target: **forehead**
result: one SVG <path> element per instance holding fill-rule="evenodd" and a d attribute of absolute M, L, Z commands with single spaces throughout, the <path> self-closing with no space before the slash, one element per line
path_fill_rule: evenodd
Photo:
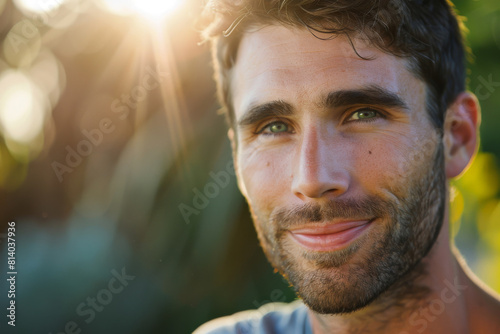
<path fill-rule="evenodd" d="M 278 26 L 266 26 L 244 34 L 241 41 L 235 65 L 232 70 L 231 88 L 236 119 L 249 105 L 272 100 L 289 100 L 293 103 L 301 103 L 317 101 L 330 92 L 335 90 L 356 89 L 368 86 L 378 86 L 400 95 L 409 95 L 408 89 L 422 97 L 425 85 L 408 70 L 406 60 L 388 54 L 368 45 L 359 39 L 353 38 L 354 49 L 349 40 L 342 35 L 329 40 L 327 35 L 317 34 L 317 38 L 305 29 Z"/>

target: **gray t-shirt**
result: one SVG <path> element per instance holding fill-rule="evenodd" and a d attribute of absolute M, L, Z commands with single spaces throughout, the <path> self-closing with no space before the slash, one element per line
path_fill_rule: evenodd
<path fill-rule="evenodd" d="M 270 303 L 263 306 L 256 310 L 245 311 L 237 313 L 233 315 L 220 318 L 211 321 L 198 328 L 193 334 L 255 334 L 259 333 L 276 334 L 312 334 L 311 326 L 310 324 L 306 306 L 299 300 L 288 304 L 284 303 Z"/>

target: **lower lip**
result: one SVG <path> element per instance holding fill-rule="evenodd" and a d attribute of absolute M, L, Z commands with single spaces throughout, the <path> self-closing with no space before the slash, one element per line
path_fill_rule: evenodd
<path fill-rule="evenodd" d="M 366 222 L 366 224 L 349 229 L 340 232 L 329 234 L 303 234 L 290 232 L 294 240 L 304 247 L 310 250 L 324 252 L 341 250 L 349 245 L 353 241 L 363 234 L 369 227 L 373 221 Z"/>

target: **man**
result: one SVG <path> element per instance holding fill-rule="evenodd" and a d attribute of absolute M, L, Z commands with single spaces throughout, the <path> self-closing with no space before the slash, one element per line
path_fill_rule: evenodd
<path fill-rule="evenodd" d="M 199 328 L 197 333 L 500 333 L 500 301 L 494 293 L 475 279 L 456 251 L 450 247 L 448 180 L 461 174 L 472 160 L 478 145 L 479 106 L 476 97 L 465 90 L 465 48 L 461 33 L 464 29 L 451 4 L 445 0 L 367 1 L 337 0 L 242 0 L 234 2 L 220 0 L 210 2 L 207 7 L 215 19 L 205 32 L 212 41 L 220 99 L 228 119 L 239 188 L 248 201 L 261 244 L 270 262 L 293 286 L 300 300 L 288 305 L 271 304 L 265 308 L 215 320 Z"/>

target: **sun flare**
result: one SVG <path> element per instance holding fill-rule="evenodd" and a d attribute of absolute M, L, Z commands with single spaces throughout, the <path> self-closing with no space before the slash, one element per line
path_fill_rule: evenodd
<path fill-rule="evenodd" d="M 176 9 L 180 4 L 181 0 L 158 1 L 156 0 L 130 0 L 132 8 L 140 15 L 146 18 L 150 18 L 156 20 L 161 19 L 165 17 Z"/>
<path fill-rule="evenodd" d="M 180 5 L 182 0 L 170 0 L 166 1 L 150 0 L 100 0 L 106 9 L 115 14 L 122 15 L 136 15 L 148 20 L 157 22 L 163 20 L 169 15 Z"/>

